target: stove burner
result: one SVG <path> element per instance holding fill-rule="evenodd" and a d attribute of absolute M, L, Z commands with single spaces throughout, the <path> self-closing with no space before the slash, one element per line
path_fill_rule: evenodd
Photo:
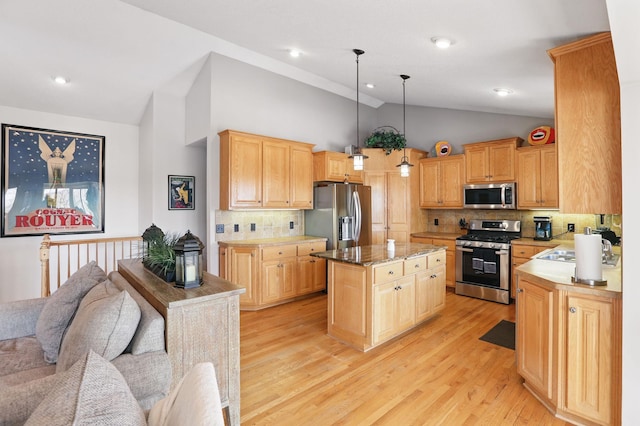
<path fill-rule="evenodd" d="M 469 234 L 458 237 L 458 240 L 477 241 L 495 242 L 502 243 L 509 243 L 511 240 L 520 238 L 519 236 L 511 235 L 497 235 L 475 234 Z"/>

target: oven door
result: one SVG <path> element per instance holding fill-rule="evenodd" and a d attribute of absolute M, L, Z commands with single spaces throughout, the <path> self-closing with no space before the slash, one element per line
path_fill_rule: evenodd
<path fill-rule="evenodd" d="M 456 246 L 456 294 L 464 295 L 507 304 L 510 303 L 509 293 L 510 283 L 510 250 L 481 247 L 468 247 Z"/>

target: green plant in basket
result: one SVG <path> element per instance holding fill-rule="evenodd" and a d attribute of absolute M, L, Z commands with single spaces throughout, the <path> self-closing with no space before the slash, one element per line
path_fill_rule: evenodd
<path fill-rule="evenodd" d="M 385 150 L 386 155 L 388 155 L 394 150 L 403 150 L 406 146 L 406 140 L 405 136 L 392 126 L 383 126 L 375 129 L 365 142 L 366 147 L 373 148 L 381 148 Z"/>
<path fill-rule="evenodd" d="M 166 276 L 175 271 L 176 263 L 175 253 L 173 248 L 180 237 L 176 234 L 166 234 L 163 238 L 150 241 L 147 256 L 145 262 L 145 266 L 149 269 L 164 276 Z"/>

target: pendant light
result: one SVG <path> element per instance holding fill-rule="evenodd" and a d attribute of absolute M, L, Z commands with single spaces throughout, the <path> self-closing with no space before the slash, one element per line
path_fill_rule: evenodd
<path fill-rule="evenodd" d="M 403 80 L 403 135 L 405 138 L 405 146 L 403 149 L 403 156 L 400 163 L 395 167 L 400 167 L 400 173 L 401 177 L 409 177 L 409 168 L 414 166 L 410 164 L 406 155 L 406 111 L 405 90 L 405 86 L 406 80 L 411 77 L 407 75 L 399 75 Z"/>
<path fill-rule="evenodd" d="M 353 166 L 354 170 L 363 170 L 364 166 L 364 159 L 368 158 L 368 156 L 364 155 L 361 150 L 359 144 L 360 139 L 359 138 L 359 56 L 365 53 L 363 50 L 357 49 L 353 49 L 353 51 L 356 55 L 356 66 L 357 70 L 356 85 L 356 93 L 357 97 L 356 102 L 356 146 L 352 148 L 351 155 L 347 158 L 353 158 Z"/>

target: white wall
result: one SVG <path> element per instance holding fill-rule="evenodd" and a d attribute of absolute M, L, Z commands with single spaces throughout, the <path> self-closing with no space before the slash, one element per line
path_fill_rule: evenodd
<path fill-rule="evenodd" d="M 526 141 L 530 132 L 538 126 L 545 125 L 554 126 L 553 118 L 531 117 L 490 113 L 415 106 L 406 105 L 406 134 L 408 146 L 428 151 L 432 151 L 437 141 L 446 140 L 451 144 L 455 154 L 463 153 L 463 144 L 518 136 Z M 399 104 L 385 104 L 379 108 L 377 120 L 379 126 L 390 125 L 403 132 L 403 106 Z"/>
<path fill-rule="evenodd" d="M 0 106 L 0 122 L 7 124 L 24 125 L 33 127 L 99 135 L 105 135 L 105 234 L 67 235 L 55 237 L 53 239 L 94 238 L 101 236 L 117 236 L 136 235 L 138 231 L 137 219 L 138 215 L 138 127 L 127 125 Z M 0 238 L 0 270 L 2 274 L 0 285 L 0 302 L 40 297 L 40 273 L 39 248 L 42 236 L 24 237 Z"/>
<path fill-rule="evenodd" d="M 640 340 L 638 336 L 640 329 L 640 311 L 637 306 L 640 299 L 640 288 L 637 267 L 632 263 L 640 257 L 640 248 L 637 243 L 640 239 L 640 224 L 638 220 L 640 209 L 640 200 L 638 196 L 637 183 L 640 179 L 640 171 L 638 167 L 640 160 L 640 146 L 638 142 L 640 130 L 640 59 L 637 54 L 637 49 L 640 44 L 640 34 L 637 30 L 637 23 L 640 19 L 640 2 L 629 0 L 607 0 L 607 6 L 621 88 L 622 159 L 623 233 L 624 256 L 622 265 L 623 285 L 623 335 L 622 362 L 623 366 L 622 381 L 622 419 L 624 425 L 637 424 L 640 417 L 640 405 L 637 400 L 640 393 Z"/>

